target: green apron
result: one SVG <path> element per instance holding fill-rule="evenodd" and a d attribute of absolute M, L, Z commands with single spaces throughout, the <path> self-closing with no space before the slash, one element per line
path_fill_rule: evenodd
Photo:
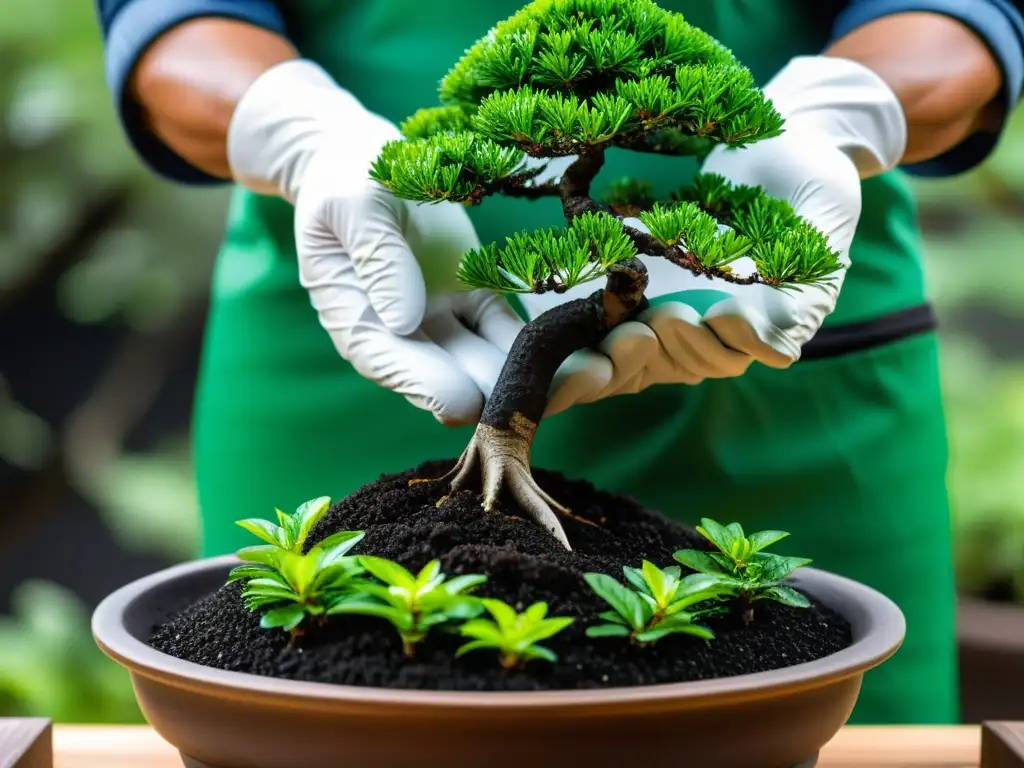
<path fill-rule="evenodd" d="M 543 422 L 535 449 L 535 464 L 596 481 L 603 489 L 631 494 L 647 505 L 691 523 L 703 516 L 793 532 L 782 552 L 815 558 L 816 565 L 872 585 L 897 600 L 909 620 L 906 643 L 894 659 L 867 676 L 854 721 L 880 723 L 949 722 L 957 719 L 950 532 L 945 487 L 946 448 L 935 335 L 928 330 L 866 348 L 849 348 L 778 371 L 755 364 L 742 378 L 660 388 L 575 409 Z M 233 200 L 226 238 L 218 260 L 198 398 L 195 441 L 205 556 L 224 553 L 250 542 L 233 521 L 286 508 L 319 494 L 341 497 L 386 472 L 401 471 L 431 458 L 459 455 L 472 431 L 443 427 L 399 397 L 359 377 L 335 352 L 298 282 L 289 205 L 239 190 Z M 436 83 L 468 45 L 521 5 L 518 1 L 406 0 L 296 0 L 284 4 L 292 37 L 304 55 L 319 62 L 370 108 L 396 121 L 436 101 Z M 863 215 L 842 297 L 826 326 L 838 331 L 925 304 L 913 201 L 902 175 L 894 172 L 865 183 Z M 784 0 L 662 2 L 721 39 L 764 81 L 795 55 L 819 53 L 827 30 Z M 471 212 L 483 242 L 501 239 L 515 230 L 560 224 L 558 205 L 491 198 Z M 619 153 L 612 156 L 599 182 L 625 174 L 646 178 L 667 194 L 697 169 L 691 161 Z M 627 417 L 635 428 L 630 444 L 609 441 L 604 425 Z M 716 298 L 713 291 L 694 291 L 683 298 L 702 310 Z"/>

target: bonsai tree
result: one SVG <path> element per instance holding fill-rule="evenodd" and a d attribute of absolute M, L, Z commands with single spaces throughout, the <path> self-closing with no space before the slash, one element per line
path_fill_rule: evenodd
<path fill-rule="evenodd" d="M 742 284 L 761 283 L 784 290 L 834 278 L 842 267 L 824 235 L 796 215 L 790 206 L 756 188 L 734 186 L 716 175 L 699 176 L 692 186 L 658 202 L 643 179 L 620 180 L 608 201 L 595 200 L 590 189 L 611 148 L 675 156 L 703 155 L 716 145 L 741 147 L 782 133 L 783 120 L 731 52 L 707 34 L 649 0 L 536 0 L 496 27 L 467 51 L 440 83 L 440 105 L 418 111 L 401 125 L 404 138 L 384 146 L 370 175 L 400 198 L 425 202 L 454 201 L 474 206 L 495 193 L 530 199 L 552 198 L 561 204 L 567 227 L 524 232 L 465 254 L 457 274 L 462 285 L 508 293 L 562 293 L 576 285 L 604 278 L 605 284 L 587 297 L 558 305 L 528 322 L 517 337 L 472 439 L 450 474 L 441 479 L 453 494 L 481 483 L 484 509 L 491 510 L 506 489 L 523 512 L 569 546 L 558 516 L 570 513 L 536 484 L 530 469 L 531 446 L 557 368 L 573 351 L 598 345 L 610 330 L 645 310 L 648 274 L 638 254 L 660 257 L 695 274 Z M 540 181 L 548 158 L 574 157 L 556 180 Z M 754 269 L 740 273 L 739 258 L 747 256 Z M 626 223 L 638 217 L 644 228 Z"/>

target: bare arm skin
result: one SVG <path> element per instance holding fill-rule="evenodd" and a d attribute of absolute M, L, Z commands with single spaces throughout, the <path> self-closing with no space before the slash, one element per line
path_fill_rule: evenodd
<path fill-rule="evenodd" d="M 885 80 L 902 103 L 908 126 L 908 143 L 901 163 L 910 164 L 934 158 L 953 148 L 976 132 L 996 132 L 1003 117 L 1004 108 L 997 98 L 1003 79 L 999 65 L 985 44 L 967 27 L 958 21 L 938 14 L 915 12 L 884 17 L 858 28 L 835 43 L 824 53 L 829 56 L 850 59 L 865 65 Z"/>
<path fill-rule="evenodd" d="M 968 28 L 956 20 L 938 14 L 915 12 L 884 17 L 857 29 L 830 46 L 825 55 L 855 60 L 872 69 L 890 85 L 903 105 L 908 124 L 908 145 L 902 162 L 911 164 L 938 156 L 978 131 L 994 131 L 1004 115 L 997 96 L 1002 84 L 1001 70 L 986 45 Z M 283 37 L 251 25 L 227 19 L 201 18 L 182 24 L 161 37 L 141 59 L 130 82 L 132 94 L 142 108 L 150 129 L 178 154 L 207 173 L 224 179 L 231 177 L 226 155 L 227 128 L 236 103 L 255 79 L 273 65 L 299 56 L 293 46 Z"/>
<path fill-rule="evenodd" d="M 183 158 L 207 173 L 228 180 L 231 176 L 227 158 L 227 137 L 229 124 L 236 105 L 251 84 L 271 66 L 300 56 L 289 41 L 276 34 L 243 22 L 216 18 L 200 18 L 181 24 L 160 37 L 141 58 L 130 80 L 131 93 L 140 105 L 149 129 Z"/>

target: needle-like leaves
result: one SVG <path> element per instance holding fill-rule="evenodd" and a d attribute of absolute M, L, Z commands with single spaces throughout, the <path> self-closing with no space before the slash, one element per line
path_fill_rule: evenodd
<path fill-rule="evenodd" d="M 541 230 L 513 235 L 502 249 L 493 244 L 467 253 L 459 266 L 458 279 L 466 288 L 483 288 L 508 293 L 536 293 L 570 288 L 605 276 L 611 266 L 636 255 L 636 248 L 617 219 L 605 213 L 587 213 L 575 218 L 570 226 L 564 229 Z"/>
<path fill-rule="evenodd" d="M 692 186 L 677 193 L 678 203 L 665 205 L 655 204 L 639 215 L 656 240 L 667 246 L 679 245 L 707 269 L 723 269 L 742 256 L 749 256 L 765 283 L 782 288 L 832 281 L 843 268 L 836 251 L 831 248 L 825 236 L 798 216 L 787 202 L 769 197 L 761 188 L 732 184 L 716 174 L 701 174 L 696 177 Z"/>
<path fill-rule="evenodd" d="M 533 0 L 477 41 L 443 78 L 439 89 L 440 105 L 419 110 L 401 125 L 406 140 L 386 144 L 371 169 L 371 177 L 405 201 L 477 203 L 496 193 L 531 199 L 580 193 L 581 187 L 550 182 L 535 187 L 538 170 L 527 165 L 528 158 L 599 157 L 610 148 L 670 155 L 705 155 L 718 144 L 739 147 L 780 135 L 784 121 L 746 67 L 711 36 L 651 0 Z M 721 178 L 704 177 L 672 204 L 656 206 L 652 196 L 625 189 L 612 190 L 611 213 L 642 218 L 673 262 L 696 273 L 734 280 L 733 263 L 746 256 L 753 262 L 759 283 L 787 289 L 834 280 L 843 267 L 824 235 L 799 218 L 786 203 L 768 198 L 762 190 L 733 186 Z M 593 237 L 574 222 L 567 230 L 519 233 L 502 246 L 491 244 L 465 254 L 458 276 L 466 286 L 514 294 L 560 290 L 604 276 L 609 265 L 636 253 L 631 239 L 610 224 L 592 222 Z M 571 218 L 580 209 L 566 206 Z"/>
<path fill-rule="evenodd" d="M 398 197 L 412 201 L 429 202 L 451 201 L 469 202 L 484 194 L 488 186 L 516 175 L 517 171 L 524 173 L 522 152 L 515 148 L 503 147 L 492 141 L 469 132 L 442 132 L 421 139 L 389 142 L 371 167 L 370 177 L 385 186 Z"/>
<path fill-rule="evenodd" d="M 653 206 L 656 200 L 653 187 L 650 183 L 646 181 L 627 177 L 618 179 L 610 184 L 605 195 L 604 200 L 614 213 L 621 215 L 634 215 Z"/>
<path fill-rule="evenodd" d="M 408 139 L 427 139 L 437 134 L 462 132 L 470 129 L 472 112 L 459 106 L 448 105 L 420 109 L 403 123 L 400 128 L 404 137 Z"/>

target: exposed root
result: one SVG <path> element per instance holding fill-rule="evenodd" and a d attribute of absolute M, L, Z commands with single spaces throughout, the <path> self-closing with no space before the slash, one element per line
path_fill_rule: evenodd
<path fill-rule="evenodd" d="M 527 323 L 516 337 L 484 409 L 473 438 L 453 469 L 438 482 L 447 482 L 449 495 L 481 487 L 484 509 L 492 512 L 503 490 L 508 491 L 524 515 L 542 527 L 571 550 L 558 516 L 568 517 L 596 527 L 600 524 L 573 515 L 541 488 L 530 473 L 531 446 L 537 426 L 544 413 L 551 384 L 561 363 L 577 350 L 596 347 L 611 329 L 629 320 L 649 306 L 644 294 L 649 279 L 645 265 L 637 258 L 629 258 L 610 267 L 605 288 L 585 298 L 574 299 L 551 308 Z M 602 153 L 588 153 L 569 168 L 561 179 L 562 197 L 567 219 L 584 212 L 575 205 L 586 197 L 590 182 L 604 161 Z"/>
<path fill-rule="evenodd" d="M 577 515 L 573 513 L 567 508 L 561 507 L 565 512 L 560 512 L 563 516 L 573 520 L 576 522 L 597 528 L 601 527 L 600 523 L 588 519 Z"/>
<path fill-rule="evenodd" d="M 566 508 L 560 504 L 538 485 L 529 468 L 530 441 L 537 426 L 521 418 L 512 430 L 501 430 L 481 423 L 469 444 L 452 470 L 437 481 L 449 483 L 449 495 L 472 489 L 479 478 L 482 490 L 484 511 L 493 512 L 503 489 L 507 489 L 525 516 L 548 531 L 570 551 L 571 547 L 557 514 L 578 519 Z"/>

